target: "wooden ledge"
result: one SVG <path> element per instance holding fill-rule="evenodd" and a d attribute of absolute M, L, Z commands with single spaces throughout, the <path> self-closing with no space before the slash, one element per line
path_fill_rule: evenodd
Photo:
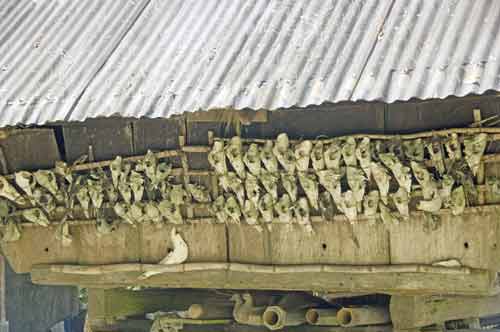
<path fill-rule="evenodd" d="M 485 270 L 463 268 L 453 268 L 425 265 L 380 265 L 364 266 L 342 265 L 264 265 L 229 263 L 188 263 L 179 265 L 165 266 L 149 264 L 124 264 L 92 266 L 72 265 L 39 265 L 34 267 L 31 274 L 33 283 L 49 285 L 79 285 L 84 287 L 105 288 L 122 287 L 136 285 L 171 288 L 201 288 L 290 290 L 344 292 L 349 291 L 394 294 L 443 294 L 466 295 L 489 295 L 495 293 L 496 275 Z M 145 272 L 159 273 L 145 280 L 138 278 Z"/>

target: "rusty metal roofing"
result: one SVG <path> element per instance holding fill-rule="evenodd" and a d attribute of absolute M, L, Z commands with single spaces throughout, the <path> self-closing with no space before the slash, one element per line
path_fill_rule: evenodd
<path fill-rule="evenodd" d="M 326 102 L 373 100 L 391 102 L 413 98 L 425 99 L 480 94 L 488 90 L 500 90 L 500 1 L 492 0 L 307 0 L 124 0 L 120 1 L 36 0 L 0 0 L 0 125 L 23 123 L 41 123 L 58 120 L 82 120 L 86 118 L 114 114 L 137 117 L 163 117 L 188 111 L 221 107 L 272 109 L 320 104 Z"/>

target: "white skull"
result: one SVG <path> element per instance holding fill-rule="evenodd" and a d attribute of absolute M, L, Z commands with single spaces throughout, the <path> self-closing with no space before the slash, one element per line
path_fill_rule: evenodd
<path fill-rule="evenodd" d="M 315 209 L 319 209 L 318 202 L 318 198 L 319 194 L 318 183 L 314 174 L 304 173 L 306 172 L 300 172 L 298 176 L 300 184 L 306 194 L 307 197 L 311 206 Z"/>
<path fill-rule="evenodd" d="M 371 173 L 370 169 L 371 161 L 371 151 L 370 140 L 368 137 L 364 137 L 358 145 L 355 152 L 357 160 L 358 160 L 360 165 L 362 169 L 365 173 L 368 178 L 369 178 Z"/>
<path fill-rule="evenodd" d="M 311 158 L 313 169 L 318 172 L 319 171 L 324 169 L 325 167 L 324 149 L 324 145 L 322 141 L 317 141 L 314 145 L 314 146 L 311 153 Z"/>
<path fill-rule="evenodd" d="M 344 161 L 347 166 L 356 166 L 357 164 L 356 155 L 355 150 L 356 152 L 356 142 L 354 138 L 352 137 L 348 137 L 345 142 L 342 146 L 342 154 Z"/>
<path fill-rule="evenodd" d="M 212 150 L 208 155 L 208 161 L 217 174 L 223 174 L 227 173 L 227 169 L 226 156 L 224 150 L 224 143 L 221 141 L 215 141 Z"/>
<path fill-rule="evenodd" d="M 244 162 L 251 174 L 257 176 L 260 174 L 261 170 L 261 158 L 259 149 L 257 144 L 253 143 L 252 143 L 244 156 Z"/>
<path fill-rule="evenodd" d="M 195 201 L 202 203 L 207 203 L 211 202 L 211 198 L 209 193 L 207 189 L 204 186 L 195 184 L 187 184 L 187 189 L 189 193 L 193 197 Z"/>
<path fill-rule="evenodd" d="M 22 215 L 28 222 L 44 227 L 48 227 L 50 223 L 50 222 L 45 214 L 41 209 L 37 208 L 33 208 L 29 209 L 26 209 L 22 211 Z"/>
<path fill-rule="evenodd" d="M 242 146 L 241 137 L 236 136 L 231 139 L 229 144 L 226 148 L 226 155 L 234 169 L 238 175 L 242 179 L 246 177 L 246 172 L 243 160 L 242 151 Z"/>
<path fill-rule="evenodd" d="M 298 190 L 297 185 L 297 181 L 295 176 L 291 174 L 287 173 L 281 173 L 281 179 L 283 187 L 289 196 L 292 202 L 295 202 L 297 199 L 297 192 Z"/>
<path fill-rule="evenodd" d="M 297 170 L 303 172 L 307 171 L 309 167 L 310 157 L 312 149 L 312 142 L 308 140 L 305 140 L 295 146 L 295 153 L 294 151 L 296 162 L 296 166 Z"/>
<path fill-rule="evenodd" d="M 422 141 L 422 139 L 418 138 L 419 139 L 410 140 L 406 140 L 402 143 L 405 155 L 408 159 L 412 161 L 423 162 L 424 158 L 424 145 Z"/>
<path fill-rule="evenodd" d="M 52 195 L 56 196 L 58 192 L 58 186 L 55 175 L 52 171 L 44 170 L 39 170 L 34 173 L 34 176 L 36 180 L 41 186 L 49 191 Z"/>
<path fill-rule="evenodd" d="M 265 144 L 260 153 L 260 157 L 264 166 L 267 171 L 273 173 L 278 172 L 278 161 L 276 157 L 273 152 L 273 143 L 271 140 L 267 140 Z"/>

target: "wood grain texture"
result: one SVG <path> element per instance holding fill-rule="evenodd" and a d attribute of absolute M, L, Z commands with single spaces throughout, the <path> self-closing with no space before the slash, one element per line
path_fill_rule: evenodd
<path fill-rule="evenodd" d="M 41 284 L 78 284 L 86 287 L 109 288 L 136 285 L 170 288 L 183 288 L 187 285 L 192 288 L 251 289 L 271 290 L 275 289 L 288 290 L 308 290 L 332 292 L 346 292 L 355 290 L 361 292 L 416 295 L 421 294 L 491 295 L 495 290 L 496 275 L 484 270 L 466 270 L 432 267 L 406 266 L 365 267 L 347 266 L 343 267 L 318 265 L 314 266 L 256 266 L 240 264 L 222 264 L 193 263 L 169 267 L 170 272 L 157 275 L 145 280 L 138 279 L 142 272 L 156 266 L 130 266 L 118 273 L 108 268 L 109 273 L 84 274 L 84 272 L 76 273 L 65 273 L 66 269 L 56 266 L 37 266 L 32 271 L 32 281 Z"/>
<path fill-rule="evenodd" d="M 472 297 L 455 296 L 392 296 L 390 304 L 390 308 L 392 320 L 394 327 L 398 329 L 406 329 L 417 328 L 426 326 L 451 320 L 481 317 L 498 314 L 500 313 L 500 295 L 486 297 L 470 296 Z"/>

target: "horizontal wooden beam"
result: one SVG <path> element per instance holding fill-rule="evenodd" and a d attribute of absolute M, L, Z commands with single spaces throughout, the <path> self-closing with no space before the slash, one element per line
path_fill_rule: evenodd
<path fill-rule="evenodd" d="M 484 270 L 416 265 L 360 266 L 318 265 L 278 266 L 226 263 L 189 263 L 170 266 L 135 264 L 125 264 L 101 266 L 42 265 L 34 267 L 31 274 L 33 283 L 49 285 L 79 285 L 85 287 L 108 288 L 141 285 L 151 287 L 178 288 L 204 288 L 239 289 L 317 291 L 338 292 L 359 292 L 414 295 L 421 294 L 490 295 L 496 291 L 494 287 L 496 275 Z M 153 271 L 160 273 L 144 280 L 139 277 L 146 271 Z"/>
<path fill-rule="evenodd" d="M 481 317 L 500 314 L 500 295 L 486 297 L 442 296 L 392 296 L 390 304 L 390 308 L 392 320 L 394 327 L 398 329 L 409 329 L 422 327 L 451 320 L 463 319 Z"/>

